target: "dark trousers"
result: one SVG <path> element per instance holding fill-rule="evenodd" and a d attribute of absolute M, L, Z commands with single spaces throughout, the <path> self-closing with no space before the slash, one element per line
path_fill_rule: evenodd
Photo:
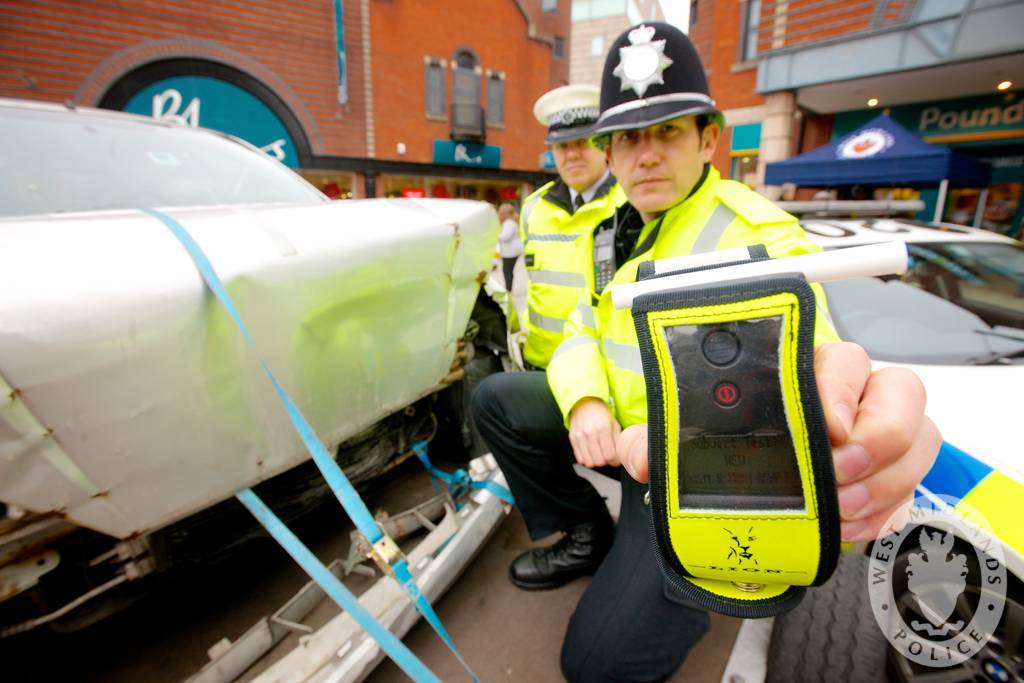
<path fill-rule="evenodd" d="M 662 681 L 673 673 L 708 629 L 710 619 L 705 611 L 691 606 L 664 579 L 654 552 L 648 507 L 642 502 L 646 487 L 622 474 L 622 509 L 612 548 L 585 591 L 570 620 L 563 645 L 561 661 L 562 672 L 569 681 Z M 492 374 L 477 388 L 472 400 L 472 411 L 477 428 L 500 464 L 533 539 L 586 522 L 608 517 L 607 508 L 595 489 L 573 469 L 574 458 L 562 417 L 542 372 Z"/>
<path fill-rule="evenodd" d="M 518 256 L 514 257 L 502 257 L 502 263 L 504 278 L 507 292 L 512 292 L 512 286 L 514 273 L 514 269 Z"/>

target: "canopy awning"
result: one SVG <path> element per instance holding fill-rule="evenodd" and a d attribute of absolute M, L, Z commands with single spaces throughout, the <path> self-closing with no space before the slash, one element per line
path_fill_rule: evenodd
<path fill-rule="evenodd" d="M 987 187 L 992 169 L 988 165 L 944 147 L 927 143 L 883 114 L 843 138 L 801 155 L 767 165 L 765 183 L 772 186 L 790 183 L 807 187 L 829 187 L 853 185 L 925 186 L 938 184 L 947 179 L 950 184 L 968 187 Z"/>

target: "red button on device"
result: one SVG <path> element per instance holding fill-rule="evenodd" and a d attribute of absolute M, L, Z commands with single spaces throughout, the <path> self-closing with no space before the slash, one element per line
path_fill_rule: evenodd
<path fill-rule="evenodd" d="M 717 403 L 725 407 L 730 407 L 736 404 L 739 398 L 739 392 L 737 387 L 730 382 L 720 382 L 714 389 L 714 396 Z"/>

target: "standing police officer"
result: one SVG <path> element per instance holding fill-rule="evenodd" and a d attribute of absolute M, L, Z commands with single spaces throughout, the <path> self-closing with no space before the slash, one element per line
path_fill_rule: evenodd
<path fill-rule="evenodd" d="M 559 179 L 542 186 L 524 201 L 520 222 L 528 277 L 525 361 L 534 368 L 545 369 L 561 341 L 565 321 L 586 292 L 599 294 L 614 270 L 594 268 L 595 240 L 611 234 L 611 219 L 618 208 L 626 203 L 625 196 L 608 169 L 604 154 L 589 144 L 588 134 L 598 115 L 599 89 L 589 85 L 568 85 L 551 90 L 538 99 L 534 107 L 534 116 L 549 129 L 545 141 L 551 146 Z"/>
<path fill-rule="evenodd" d="M 528 414 L 513 404 L 474 405 L 476 420 L 507 477 L 533 536 L 537 530 L 578 529 L 591 508 L 593 525 L 605 524 L 592 499 L 567 502 L 566 495 L 579 489 L 572 461 L 557 444 L 567 425 L 576 461 L 593 466 L 622 464 L 632 477 L 622 477 L 622 506 L 614 543 L 572 615 L 562 650 L 562 671 L 569 680 L 662 680 L 671 675 L 707 629 L 708 617 L 669 585 L 660 570 L 652 541 L 650 513 L 643 501 L 647 478 L 646 399 L 638 346 L 630 312 L 614 310 L 608 288 L 599 298 L 590 318 L 583 309 L 573 313 L 547 374 L 555 401 L 538 398 Z M 630 201 L 646 223 L 610 284 L 634 282 L 640 261 L 763 243 L 774 258 L 816 250 L 793 218 L 741 184 L 721 179 L 710 163 L 723 123 L 710 95 L 702 65 L 689 39 L 675 27 L 653 22 L 624 32 L 612 46 L 603 73 L 600 116 L 594 131 Z M 874 539 L 891 513 L 908 504 L 914 489 L 933 461 L 941 439 L 924 413 L 924 390 L 914 373 L 892 368 L 873 373 L 865 352 L 854 344 L 827 343 L 833 334 L 819 289 L 815 373 L 833 448 L 844 540 Z M 533 563 L 539 573 L 545 562 Z"/>
<path fill-rule="evenodd" d="M 566 321 L 575 311 L 586 319 L 593 318 L 591 302 L 599 296 L 615 271 L 615 239 L 635 238 L 642 226 L 638 213 L 626 204 L 625 196 L 608 169 L 605 155 L 587 141 L 599 110 L 599 88 L 586 85 L 570 85 L 554 89 L 539 98 L 534 107 L 535 118 L 548 127 L 546 142 L 551 144 L 559 179 L 543 186 L 525 200 L 520 218 L 528 285 L 524 359 L 531 370 L 544 370 L 562 341 Z M 566 486 L 543 490 L 532 486 L 528 464 L 515 486 L 520 492 L 517 501 L 534 539 L 565 530 L 566 537 L 549 548 L 522 554 L 509 569 L 512 582 L 526 589 L 554 588 L 580 575 L 593 573 L 611 545 L 613 525 L 603 500 L 587 480 L 577 477 L 565 480 Z M 478 429 L 494 452 L 507 452 L 522 444 L 538 453 L 558 452 L 560 459 L 570 458 L 574 450 L 561 423 L 548 426 L 544 418 L 558 410 L 543 372 L 497 374 L 487 378 L 473 394 L 473 409 Z M 494 429 L 497 423 L 489 417 L 498 411 L 516 425 L 529 427 L 529 434 Z M 505 476 L 512 476 L 513 463 L 508 462 Z M 533 489 L 541 498 L 535 499 L 525 489 Z"/>

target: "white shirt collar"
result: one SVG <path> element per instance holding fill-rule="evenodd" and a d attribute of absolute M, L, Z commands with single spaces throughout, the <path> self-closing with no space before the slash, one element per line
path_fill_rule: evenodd
<path fill-rule="evenodd" d="M 610 174 L 610 170 L 606 169 L 605 173 L 593 184 L 580 193 L 569 187 L 571 204 L 575 204 L 576 196 L 581 193 L 585 204 L 590 201 L 591 201 L 596 193 L 598 188 L 603 184 Z"/>

